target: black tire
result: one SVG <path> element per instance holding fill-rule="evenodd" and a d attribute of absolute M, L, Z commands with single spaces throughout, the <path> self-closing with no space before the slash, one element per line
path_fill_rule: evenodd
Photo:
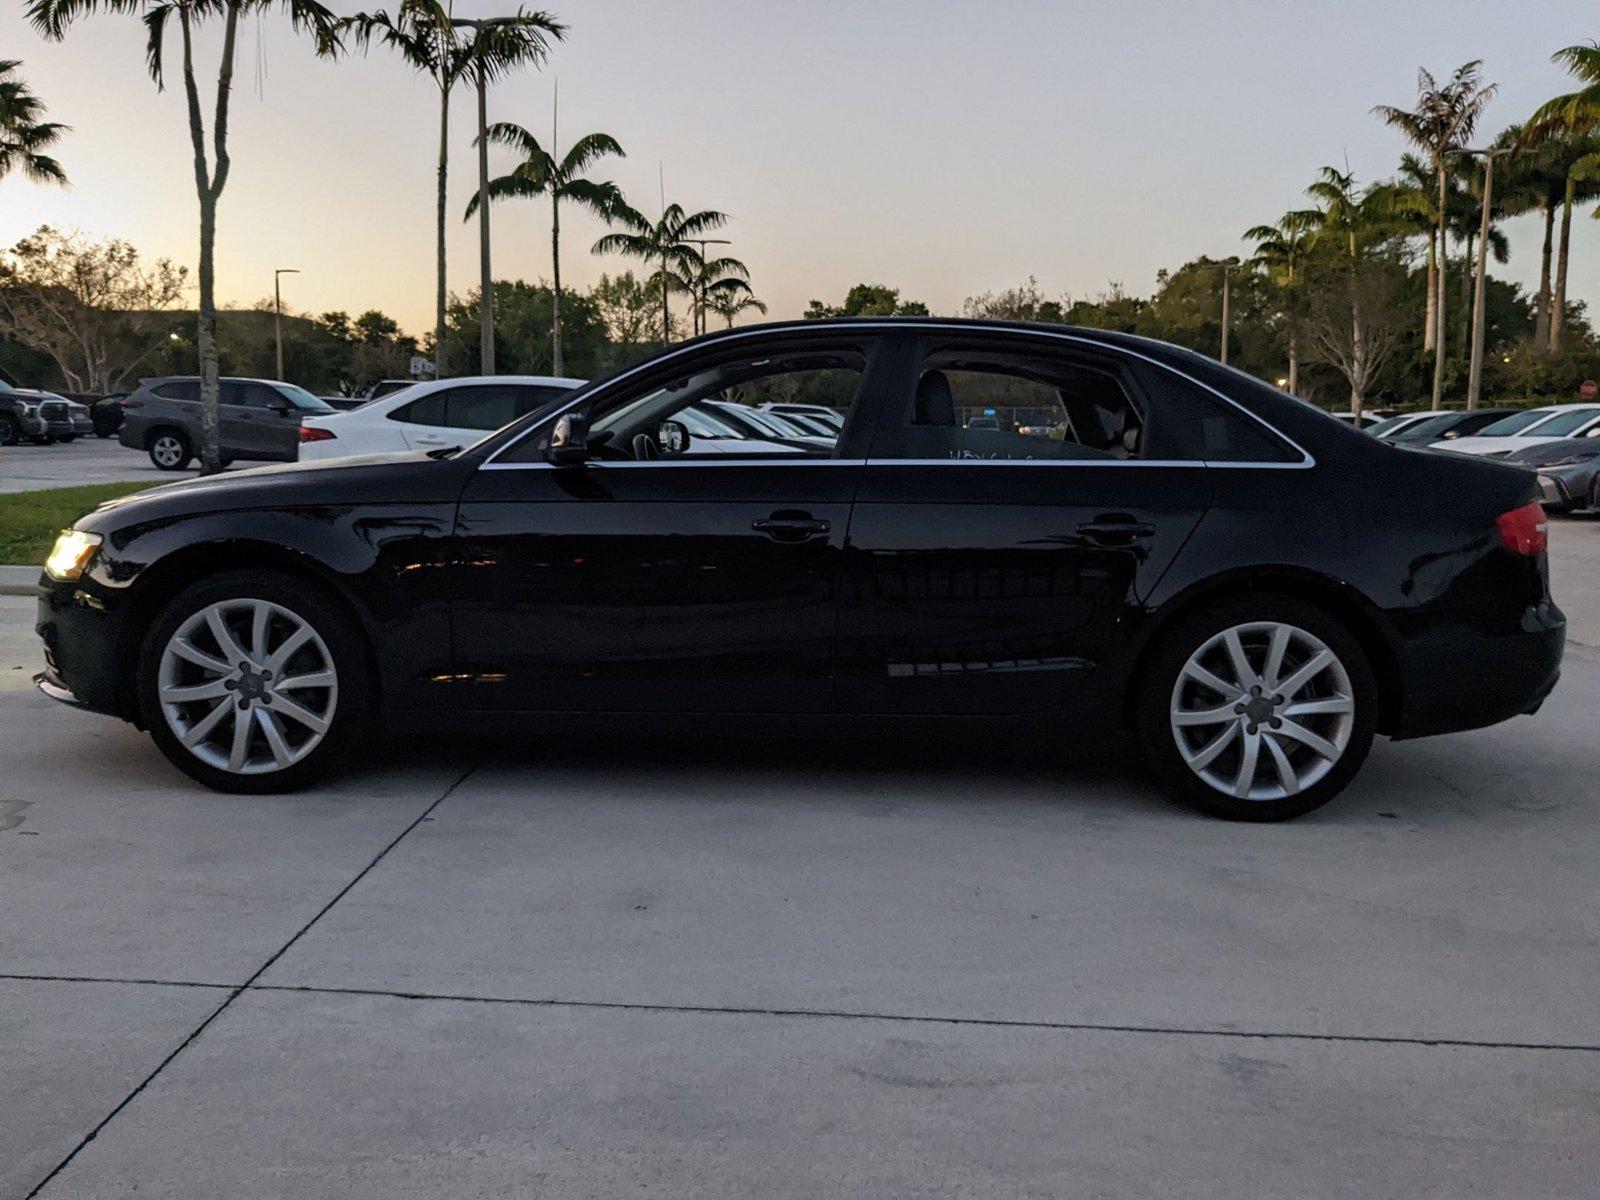
<path fill-rule="evenodd" d="M 11 414 L 0 414 L 0 446 L 8 447 L 17 445 L 21 442 L 23 437 L 20 425 Z"/>
<path fill-rule="evenodd" d="M 374 694 L 370 649 L 362 631 L 338 598 L 317 582 L 277 571 L 250 570 L 225 573 L 194 584 L 170 599 L 152 624 L 139 653 L 136 686 L 141 716 L 156 745 L 178 769 L 213 790 L 244 794 L 267 794 L 299 790 L 342 762 L 374 731 Z M 306 756 L 284 768 L 259 774 L 238 774 L 204 761 L 185 747 L 169 723 L 159 698 L 161 657 L 169 641 L 187 618 L 219 601 L 245 598 L 265 601 L 289 610 L 312 627 L 331 655 L 339 689 L 326 735 Z"/>
<path fill-rule="evenodd" d="M 178 429 L 163 427 L 152 431 L 146 442 L 147 452 L 153 465 L 163 471 L 176 471 L 186 468 L 193 457 L 192 443 L 186 434 Z"/>
<path fill-rule="evenodd" d="M 68 435 L 64 435 L 58 440 L 64 444 L 69 444 L 76 440 L 78 434 L 70 434 Z"/>
<path fill-rule="evenodd" d="M 1359 643 L 1343 624 L 1315 605 L 1292 597 L 1263 594 L 1226 599 L 1182 618 L 1161 634 L 1140 677 L 1136 706 L 1137 733 L 1143 757 L 1159 778 L 1189 805 L 1214 816 L 1240 821 L 1267 822 L 1289 820 L 1319 808 L 1339 793 L 1358 772 L 1370 749 L 1376 725 L 1377 691 L 1371 664 Z M 1307 632 L 1333 651 L 1348 676 L 1355 706 L 1344 751 L 1325 775 L 1299 792 L 1274 799 L 1243 799 L 1219 790 L 1191 769 L 1180 752 L 1170 715 L 1175 685 L 1190 656 L 1218 634 L 1236 626 L 1256 622 L 1278 622 Z"/>

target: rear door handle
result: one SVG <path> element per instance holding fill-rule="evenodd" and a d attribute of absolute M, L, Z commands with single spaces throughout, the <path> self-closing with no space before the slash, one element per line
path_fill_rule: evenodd
<path fill-rule="evenodd" d="M 830 521 L 812 518 L 808 513 L 777 512 L 767 518 L 754 520 L 751 525 L 752 530 L 778 541 L 789 542 L 800 542 L 828 534 L 831 528 Z"/>
<path fill-rule="evenodd" d="M 1111 545 L 1124 545 L 1134 541 L 1152 538 L 1156 532 L 1154 524 L 1127 519 L 1103 519 L 1076 525 L 1076 531 L 1082 536 L 1097 543 Z"/>

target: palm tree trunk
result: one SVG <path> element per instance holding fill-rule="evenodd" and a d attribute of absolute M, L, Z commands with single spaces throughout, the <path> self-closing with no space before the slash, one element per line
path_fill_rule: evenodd
<path fill-rule="evenodd" d="M 436 285 L 435 372 L 439 379 L 447 376 L 446 321 L 447 294 L 446 287 L 446 222 L 449 114 L 449 86 L 441 86 L 441 109 L 439 155 L 437 169 L 436 224 Z"/>
<path fill-rule="evenodd" d="M 1461 274 L 1460 299 L 1461 314 L 1460 323 L 1460 335 L 1461 343 L 1464 347 L 1469 343 L 1471 334 L 1471 319 L 1473 272 L 1471 265 L 1474 261 L 1474 248 L 1477 236 L 1469 232 L 1465 240 L 1465 250 Z"/>
<path fill-rule="evenodd" d="M 668 297 L 667 255 L 663 252 L 661 274 L 662 312 L 662 342 L 663 348 L 670 343 L 670 313 Z"/>
<path fill-rule="evenodd" d="M 1443 161 L 1440 157 L 1436 162 L 1438 193 L 1438 215 L 1437 236 L 1438 244 L 1436 301 L 1435 316 L 1436 322 L 1434 374 L 1431 397 L 1431 409 L 1436 412 L 1441 408 L 1446 344 L 1446 283 L 1448 256 L 1447 223 L 1447 182 Z"/>
<path fill-rule="evenodd" d="M 1566 180 L 1560 231 L 1557 265 L 1550 319 L 1549 349 L 1553 352 L 1560 351 L 1567 287 L 1572 209 L 1575 201 L 1575 178 L 1569 173 Z"/>
<path fill-rule="evenodd" d="M 1430 228 L 1428 236 L 1427 273 L 1427 293 L 1425 301 L 1425 323 L 1423 348 L 1426 353 L 1433 349 L 1436 337 L 1437 264 L 1436 259 L 1437 231 Z"/>
<path fill-rule="evenodd" d="M 1298 347 L 1298 332 L 1297 323 L 1291 315 L 1288 331 L 1288 390 L 1291 395 L 1298 395 L 1298 368 L 1299 364 Z"/>
<path fill-rule="evenodd" d="M 563 361 L 561 315 L 562 289 L 559 250 L 559 199 L 552 194 L 552 260 L 553 282 L 552 349 L 553 375 L 563 376 Z"/>
<path fill-rule="evenodd" d="M 1551 197 L 1547 195 L 1541 209 L 1543 220 L 1543 238 L 1541 252 L 1540 284 L 1535 303 L 1534 343 L 1536 347 L 1543 349 L 1548 347 L 1551 312 L 1552 282 L 1551 271 L 1555 208 Z"/>

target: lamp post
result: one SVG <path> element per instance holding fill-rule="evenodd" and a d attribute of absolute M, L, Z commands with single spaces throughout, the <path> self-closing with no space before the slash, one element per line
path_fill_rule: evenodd
<path fill-rule="evenodd" d="M 1230 282 L 1231 272 L 1235 264 L 1231 259 L 1223 263 L 1223 277 L 1221 323 L 1220 362 L 1225 366 L 1228 362 L 1228 353 L 1230 314 Z"/>
<path fill-rule="evenodd" d="M 1466 155 L 1482 157 L 1484 161 L 1484 181 L 1479 240 L 1475 267 L 1476 277 L 1473 312 L 1467 405 L 1468 411 L 1477 409 L 1481 396 L 1486 314 L 1486 261 L 1491 222 L 1494 167 L 1496 158 L 1512 152 L 1510 147 L 1497 148 L 1463 149 L 1458 152 Z"/>
<path fill-rule="evenodd" d="M 282 327 L 281 323 L 282 311 L 280 278 L 283 273 L 300 273 L 299 269 L 287 268 L 274 269 L 275 334 L 276 348 L 276 378 L 282 382 L 285 373 L 283 347 Z"/>

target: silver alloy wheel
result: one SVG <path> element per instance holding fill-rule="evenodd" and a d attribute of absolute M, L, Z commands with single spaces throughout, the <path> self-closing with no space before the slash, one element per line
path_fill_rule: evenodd
<path fill-rule="evenodd" d="M 1213 636 L 1189 657 L 1174 686 L 1169 707 L 1171 731 L 1182 759 L 1198 777 L 1222 794 L 1249 800 L 1279 800 L 1298 794 L 1325 778 L 1345 752 L 1354 726 L 1355 699 L 1348 671 L 1333 650 L 1309 632 L 1283 622 L 1265 621 L 1236 625 Z"/>
<path fill-rule="evenodd" d="M 170 468 L 180 463 L 184 456 L 183 447 L 178 438 L 172 435 L 161 435 L 155 439 L 151 445 L 151 456 L 159 466 Z"/>
<path fill-rule="evenodd" d="M 190 615 L 167 640 L 158 669 L 158 698 L 169 729 L 188 750 L 207 765 L 236 774 L 263 774 L 281 770 L 305 758 L 323 741 L 334 719 L 338 698 L 338 679 L 332 655 L 320 635 L 305 619 L 281 605 L 261 599 L 239 598 L 215 602 Z"/>

